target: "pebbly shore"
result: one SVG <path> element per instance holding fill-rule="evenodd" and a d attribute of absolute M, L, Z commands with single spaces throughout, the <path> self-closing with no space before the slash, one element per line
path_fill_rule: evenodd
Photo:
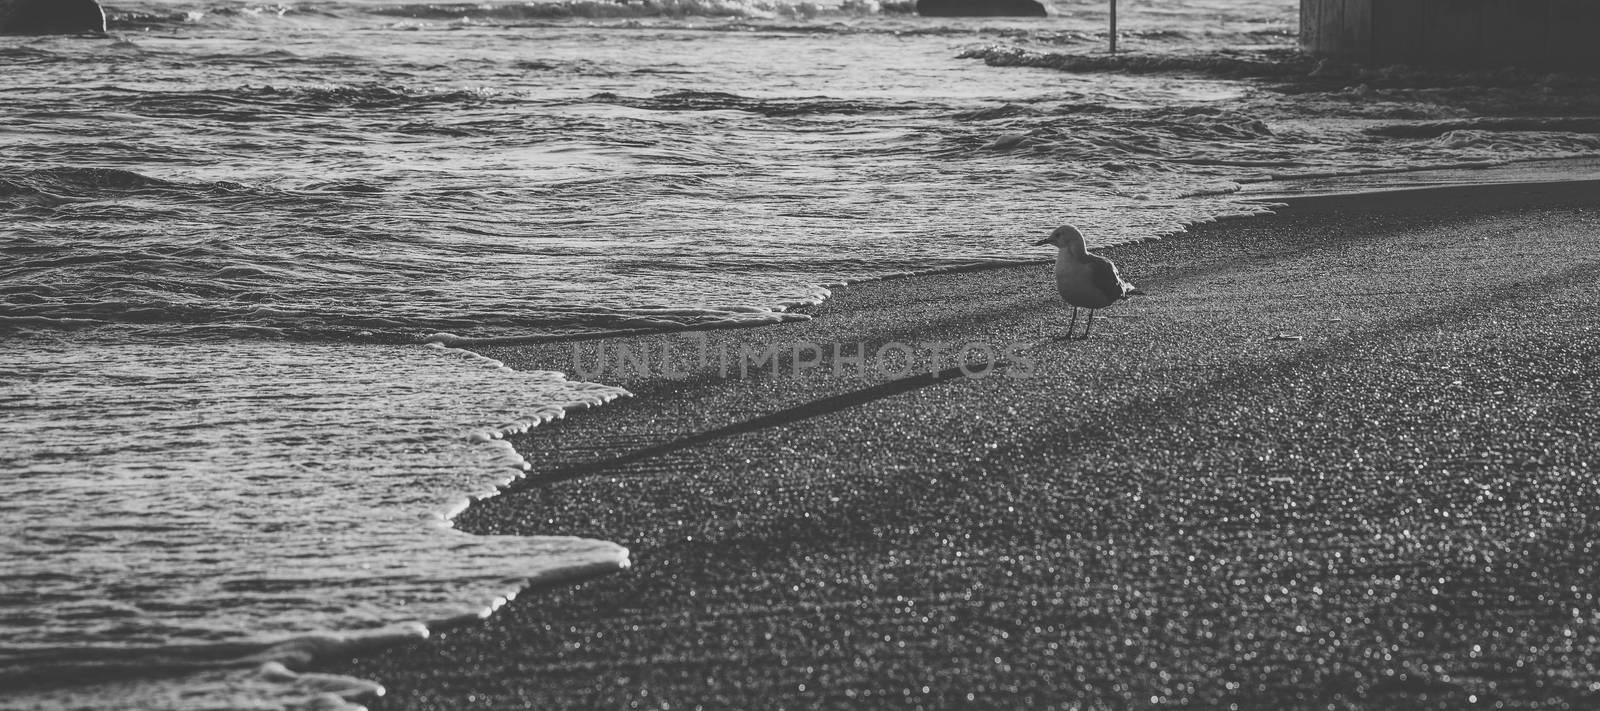
<path fill-rule="evenodd" d="M 1067 320 L 1045 264 L 878 281 L 841 288 L 806 321 L 766 327 L 481 349 L 517 368 L 595 371 L 598 348 L 637 356 L 592 375 L 636 395 L 513 440 L 535 467 L 526 481 L 463 512 L 457 525 L 474 533 L 575 535 L 613 541 L 631 549 L 633 568 L 576 586 L 528 591 L 482 623 L 439 632 L 428 640 L 322 666 L 387 685 L 373 709 L 808 709 L 813 708 L 1312 709 L 1594 708 L 1600 705 L 1600 398 L 1600 182 L 1480 186 L 1296 199 L 1274 215 L 1200 226 L 1183 235 L 1103 250 L 1144 293 L 1099 314 L 1088 340 L 1065 340 Z M 740 354 L 778 354 L 773 362 L 739 370 Z"/>

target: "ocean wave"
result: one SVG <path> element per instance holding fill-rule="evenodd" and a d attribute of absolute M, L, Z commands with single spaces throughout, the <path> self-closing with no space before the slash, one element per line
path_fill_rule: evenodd
<path fill-rule="evenodd" d="M 1600 146 L 1600 76 L 1524 72 L 1515 68 L 1465 71 L 1423 67 L 1376 67 L 1305 56 L 1290 48 L 1163 54 L 1093 55 L 1039 52 L 1019 47 L 988 46 L 963 52 L 962 57 L 981 59 L 990 65 L 1048 68 L 1071 72 L 1170 75 L 1177 81 L 1195 81 L 1195 75 L 1258 88 L 1252 93 L 1241 92 L 1223 113 L 1176 111 L 1171 106 L 1137 111 L 1108 101 L 998 108 L 957 117 L 978 126 L 955 139 L 965 151 L 1040 154 L 1058 158 L 1097 162 L 1109 170 L 1196 166 L 1215 178 L 1234 180 L 1393 169 L 1410 170 L 1468 162 L 1500 161 L 1508 156 L 1552 158 L 1593 155 Z M 998 136 L 981 124 L 1003 124 Z M 1084 111 L 1105 115 L 1076 117 Z"/>
<path fill-rule="evenodd" d="M 1013 46 L 990 45 L 960 52 L 959 58 L 980 59 L 990 66 L 1044 68 L 1073 72 L 1125 73 L 1130 74 L 1159 73 L 1193 73 L 1231 78 L 1248 77 L 1291 77 L 1308 75 L 1318 66 L 1317 62 L 1292 49 L 1264 50 L 1252 53 L 1162 54 L 1128 53 L 1117 55 L 1039 52 Z"/>
<path fill-rule="evenodd" d="M 1364 130 L 1368 135 L 1397 138 L 1439 138 L 1451 133 L 1463 131 L 1496 132 L 1523 132 L 1527 131 L 1579 133 L 1600 133 L 1600 118 L 1594 117 L 1487 117 L 1408 123 L 1370 127 Z"/>
<path fill-rule="evenodd" d="M 360 85 L 299 86 L 281 87 L 266 86 L 256 87 L 246 86 L 235 91 L 241 96 L 263 101 L 286 101 L 317 106 L 392 109 L 422 105 L 445 104 L 472 104 L 488 102 L 501 96 L 496 92 L 485 88 L 435 91 L 410 89 L 406 87 L 375 84 Z"/>
<path fill-rule="evenodd" d="M 399 314 L 385 315 L 333 308 L 313 310 L 208 307 L 161 301 L 96 301 L 61 304 L 23 304 L 13 297 L 10 304 L 0 299 L 0 335 L 135 326 L 148 335 L 259 337 L 395 343 L 421 343 L 445 333 L 453 342 L 474 339 L 562 340 L 599 333 L 633 333 L 750 326 L 809 319 L 804 314 L 790 314 L 776 309 L 750 313 L 733 309 L 695 308 L 667 314 L 645 307 L 612 311 L 530 307 L 523 314 L 466 314 L 428 318 Z M 241 301 L 256 292 L 241 289 Z M 457 331 L 474 335 L 457 336 Z"/>
<path fill-rule="evenodd" d="M 650 97 L 632 97 L 609 93 L 594 94 L 587 101 L 594 103 L 610 103 L 634 108 L 662 111 L 707 111 L 728 110 L 745 111 L 771 117 L 786 117 L 819 114 L 858 114 L 872 112 L 900 111 L 921 108 L 917 103 L 891 103 L 818 97 L 806 97 L 780 100 L 751 98 L 725 92 L 685 90 L 658 94 Z"/>
<path fill-rule="evenodd" d="M 120 274 L 111 280 L 127 296 L 101 300 L 39 284 L 20 284 L 0 294 L 0 335 L 91 329 L 112 332 L 121 327 L 136 327 L 140 333 L 156 336 L 322 339 L 379 343 L 466 342 L 482 339 L 561 340 L 600 333 L 629 333 L 739 327 L 810 319 L 805 314 L 787 313 L 787 306 L 814 303 L 819 297 L 792 300 L 770 307 L 574 307 L 539 303 L 478 312 L 465 307 L 457 313 L 431 314 L 406 313 L 399 310 L 375 313 L 363 306 L 332 303 L 281 304 L 271 291 L 280 289 L 283 282 L 306 279 L 292 267 L 267 267 L 243 264 L 222 267 L 204 275 L 191 274 L 211 260 L 195 256 L 131 252 L 124 255 L 94 254 L 55 260 L 35 260 L 25 266 L 28 272 L 100 270 Z M 181 290 L 206 294 L 190 303 L 179 301 Z"/>
<path fill-rule="evenodd" d="M 55 204 L 137 193 L 180 193 L 193 196 L 208 195 L 233 195 L 255 192 L 252 188 L 239 183 L 220 181 L 205 183 L 188 183 L 166 180 L 123 169 L 94 167 L 56 167 L 28 170 L 0 169 L 0 209 L 15 209 L 30 204 Z"/>
<path fill-rule="evenodd" d="M 1595 87 L 1600 80 L 1600 67 L 1555 73 L 1510 68 L 1469 70 L 1399 65 L 1380 66 L 1312 56 L 1291 47 L 1236 49 L 1192 53 L 1160 52 L 1127 52 L 1115 55 L 1060 52 L 1041 52 L 1014 45 L 990 45 L 964 50 L 957 57 L 982 60 L 990 66 L 1044 68 L 1076 73 L 1163 74 L 1183 74 L 1227 78 L 1243 78 L 1294 81 L 1308 90 L 1351 85 L 1388 88 L 1465 86 L 1478 87 Z"/>
<path fill-rule="evenodd" d="M 127 113 L 149 118 L 220 121 L 241 131 L 258 130 L 282 121 L 304 121 L 330 109 L 355 109 L 389 113 L 389 119 L 401 122 L 419 120 L 421 110 L 480 106 L 498 102 L 514 103 L 526 100 L 522 95 L 489 87 L 455 88 L 415 88 L 400 83 L 370 84 L 304 84 L 224 86 L 197 90 L 152 90 L 116 85 L 105 86 L 73 103 L 27 107 L 26 117 L 37 120 L 82 119 L 86 112 Z M 278 59 L 261 59 L 263 64 L 277 64 Z M 228 62 L 238 63 L 241 59 L 233 56 Z"/>
<path fill-rule="evenodd" d="M 860 15 L 914 11 L 914 2 L 881 3 L 874 0 L 848 0 L 838 3 L 772 0 L 557 0 L 553 1 L 498 4 L 470 3 L 431 3 L 409 4 L 372 10 L 376 14 L 419 19 L 446 20 L 485 20 L 510 21 L 576 18 L 718 17 L 735 18 L 809 18 L 821 15 Z"/>
<path fill-rule="evenodd" d="M 105 10 L 107 31 L 115 32 L 139 31 L 178 26 L 195 23 L 204 16 L 205 12 L 195 11 L 161 12 L 128 10 L 110 7 Z"/>
<path fill-rule="evenodd" d="M 419 90 L 400 85 L 375 84 L 331 85 L 245 86 L 207 91 L 142 92 L 126 98 L 120 102 L 124 109 L 148 115 L 211 115 L 225 118 L 230 116 L 242 121 L 260 121 L 271 117 L 263 114 L 264 109 L 342 108 L 400 110 L 437 105 L 469 105 L 486 103 L 500 99 L 505 95 L 487 88 L 437 90 Z"/>
<path fill-rule="evenodd" d="M 731 26 L 711 29 L 751 30 L 742 20 L 761 24 L 755 28 L 766 31 L 846 33 L 878 30 L 802 23 L 811 20 L 868 16 L 906 16 L 915 14 L 915 1 L 847 1 L 842 3 L 790 2 L 759 0 L 569 0 L 556 2 L 494 3 L 423 3 L 379 6 L 335 3 L 327 6 L 283 5 L 242 8 L 211 6 L 182 11 L 106 8 L 107 28 L 109 32 L 137 32 L 220 26 L 246 28 L 268 22 L 304 20 L 308 15 L 347 19 L 369 17 L 384 21 L 409 20 L 456 24 L 491 24 L 515 26 L 572 19 L 582 20 L 719 19 L 736 23 Z M 910 28 L 910 32 L 945 33 L 941 28 Z M 966 30 L 948 30 L 956 34 Z"/>
<path fill-rule="evenodd" d="M 343 8 L 355 9 L 360 6 L 343 6 L 339 4 L 295 4 L 278 3 L 250 5 L 225 4 L 198 4 L 187 8 L 155 7 L 130 8 L 113 4 L 104 8 L 108 31 L 142 31 L 192 25 L 213 25 L 220 24 L 235 25 L 286 17 L 302 18 L 307 16 L 336 17 Z"/>
<path fill-rule="evenodd" d="M 1248 150 L 1251 145 L 1274 142 L 1275 134 L 1261 117 L 1247 113 L 1204 106 L 1172 107 L 1121 111 L 1113 122 L 1096 113 L 1080 116 L 1076 106 L 1068 106 L 1062 114 L 1036 113 L 1032 127 L 1015 127 L 998 135 L 979 130 L 955 137 L 965 150 L 981 153 L 1003 153 L 1024 152 L 1100 164 L 1118 159 L 1143 158 L 1153 162 L 1177 161 L 1194 157 L 1197 151 L 1209 149 Z"/>
<path fill-rule="evenodd" d="M 23 170 L 0 168 L 0 210 L 26 210 L 78 204 L 78 218 L 99 219 L 111 216 L 118 208 L 118 200 L 133 196 L 148 196 L 172 201 L 199 200 L 254 201 L 264 197 L 288 196 L 293 199 L 314 201 L 319 199 L 318 193 L 309 191 L 299 194 L 270 187 L 223 180 L 190 182 L 163 179 L 124 169 L 99 167 L 57 167 Z M 109 212 L 97 212 L 95 207 L 84 206 L 100 202 Z"/>
<path fill-rule="evenodd" d="M 14 545 L 0 555 L 10 581 L 30 594 L 0 596 L 0 629 L 8 642 L 0 654 L 0 705 L 6 708 L 331 708 L 382 688 L 355 678 L 292 672 L 314 661 L 423 638 L 431 631 L 482 618 L 530 585 L 558 585 L 627 568 L 628 552 L 616 544 L 569 537 L 474 536 L 452 529 L 451 520 L 470 497 L 490 497 L 532 467 L 502 439 L 627 394 L 619 388 L 569 380 L 557 373 L 517 371 L 477 354 L 437 347 L 278 343 L 263 341 L 122 339 L 102 332 L 76 335 L 43 334 L 20 342 L 0 383 L 0 433 L 17 445 L 0 452 L 0 464 L 17 473 L 0 502 L 0 529 Z"/>
<path fill-rule="evenodd" d="M 12 67 L 18 67 L 31 64 L 43 64 L 66 61 L 69 56 L 42 48 L 26 45 L 0 47 L 0 59 L 5 64 Z"/>
<path fill-rule="evenodd" d="M 1000 106 L 955 113 L 952 117 L 958 121 L 969 122 L 989 121 L 1021 117 L 1036 117 L 1045 115 L 1045 110 L 1036 107 L 1010 103 Z"/>
<path fill-rule="evenodd" d="M 71 193 L 104 189 L 130 190 L 174 187 L 179 184 L 122 169 L 75 167 L 61 167 L 26 171 L 13 177 L 0 177 L 0 195 L 27 194 L 46 192 Z"/>
<path fill-rule="evenodd" d="M 606 330 L 718 327 L 798 318 L 777 308 L 691 304 L 667 310 L 649 300 L 627 308 L 561 302 L 560 293 L 544 293 L 496 278 L 462 294 L 453 288 L 462 259 L 574 259 L 594 247 L 574 238 L 553 251 L 504 233 L 509 226 L 494 218 L 480 225 L 468 218 L 421 225 L 406 217 L 377 217 L 399 205 L 411 215 L 431 204 L 459 205 L 464 200 L 487 206 L 528 197 L 522 192 L 403 187 L 382 176 L 314 178 L 293 186 L 167 179 L 118 168 L 57 167 L 28 170 L 0 168 L 0 213 L 9 212 L 16 230 L 0 249 L 0 333 L 136 326 L 154 334 L 171 334 L 416 342 L 426 333 L 446 331 L 481 336 L 516 334 L 567 335 Z M 700 193 L 693 175 L 634 175 L 633 180 Z M 617 278 L 650 279 L 659 264 L 618 262 L 612 272 Z M 596 186 L 547 184 L 543 193 L 592 192 Z M 788 290 L 772 303 L 808 298 L 810 290 Z M 342 216 L 320 225 L 307 225 L 302 216 L 308 214 Z M 617 189 L 618 177 L 595 178 L 605 190 Z M 454 237 L 470 234 L 469 241 L 480 248 L 463 249 Z M 756 268 L 741 262 L 729 270 Z"/>

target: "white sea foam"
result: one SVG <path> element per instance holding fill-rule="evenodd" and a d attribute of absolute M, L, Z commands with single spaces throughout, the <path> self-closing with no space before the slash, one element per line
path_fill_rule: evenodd
<path fill-rule="evenodd" d="M 627 551 L 611 543 L 564 537 L 471 536 L 437 524 L 465 505 L 467 495 L 489 496 L 529 467 L 501 438 L 625 394 L 617 388 L 569 381 L 556 372 L 514 372 L 492 359 L 444 347 L 284 343 L 267 341 L 106 340 L 89 333 L 0 340 L 0 441 L 0 605 L 0 676 L 33 683 L 56 675 L 119 678 L 118 682 L 0 695 L 0 706 L 86 705 L 107 708 L 266 707 L 373 692 L 371 683 L 296 674 L 287 671 L 320 656 L 425 635 L 423 624 L 484 615 L 531 581 L 582 577 L 626 566 Z M 178 680 L 141 681 L 141 673 L 166 668 L 193 669 Z"/>

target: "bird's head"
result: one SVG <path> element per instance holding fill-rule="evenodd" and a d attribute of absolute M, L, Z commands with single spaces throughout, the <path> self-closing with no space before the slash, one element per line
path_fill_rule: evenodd
<path fill-rule="evenodd" d="M 1076 252 L 1081 252 L 1086 249 L 1083 234 L 1075 227 L 1071 225 L 1063 225 L 1057 229 L 1048 237 L 1035 243 L 1035 246 L 1050 245 L 1071 249 Z"/>

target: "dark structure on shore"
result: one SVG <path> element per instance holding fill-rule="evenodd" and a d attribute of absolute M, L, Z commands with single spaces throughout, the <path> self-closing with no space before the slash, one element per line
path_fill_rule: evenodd
<path fill-rule="evenodd" d="M 1047 13 L 1044 5 L 1036 0 L 917 0 L 916 11 L 918 15 L 926 16 L 945 17 L 977 16 L 984 17 L 1012 16 L 1045 17 Z"/>
<path fill-rule="evenodd" d="M 103 10 L 96 0 L 0 0 L 0 34 L 65 34 L 87 32 L 103 32 L 107 29 Z"/>
<path fill-rule="evenodd" d="M 1600 0 L 1300 0 L 1300 44 L 1307 53 L 1383 64 L 1415 64 L 1478 68 L 1513 66 L 1600 73 Z"/>

